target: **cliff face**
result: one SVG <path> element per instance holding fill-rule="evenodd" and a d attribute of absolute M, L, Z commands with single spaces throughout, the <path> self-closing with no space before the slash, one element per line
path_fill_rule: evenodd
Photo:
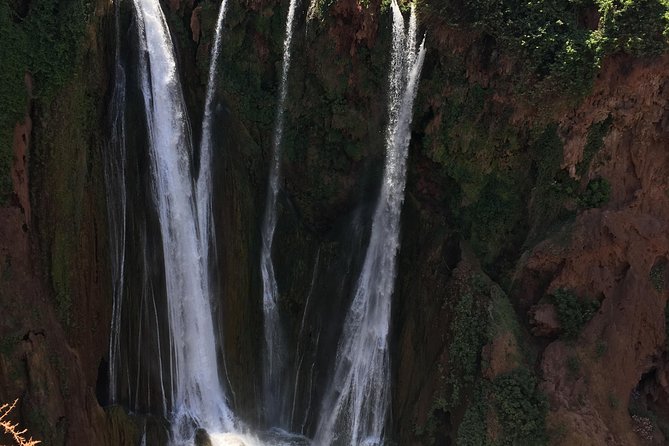
<path fill-rule="evenodd" d="M 669 133 L 663 3 L 647 1 L 619 8 L 609 3 L 579 4 L 575 12 L 557 0 L 541 12 L 521 3 L 502 8 L 488 1 L 445 3 L 432 1 L 418 7 L 428 50 L 415 109 L 394 307 L 392 436 L 398 444 L 662 444 L 667 436 L 669 380 L 665 310 L 668 296 Z M 112 39 L 110 6 L 101 2 L 87 20 L 74 69 L 45 96 L 40 89 L 39 71 L 27 64 L 19 80 L 33 94 L 20 115 L 12 115 L 13 143 L 9 176 L 13 191 L 0 210 L 0 311 L 0 400 L 21 397 L 23 425 L 48 444 L 136 444 L 136 434 L 120 410 L 103 411 L 95 397 L 96 386 L 104 389 L 111 304 L 102 168 Z M 289 78 L 282 182 L 276 243 L 276 267 L 283 314 L 298 357 L 322 370 L 330 367 L 338 330 L 364 250 L 382 162 L 390 33 L 387 3 L 344 0 L 301 5 L 295 30 L 292 67 Z M 217 158 L 216 215 L 221 256 L 220 313 L 233 405 L 246 419 L 253 419 L 260 366 L 259 223 L 262 217 L 280 71 L 287 2 L 265 1 L 231 2 L 224 33 L 217 115 L 224 152 Z M 163 4 L 178 48 L 179 66 L 192 122 L 199 123 L 217 3 L 175 1 Z M 300 368 L 294 374 L 316 390 L 298 396 L 298 412 L 317 400 L 322 376 Z M 302 357 L 317 338 L 323 353 Z M 644 17 L 643 26 L 631 27 L 628 18 Z"/>
<path fill-rule="evenodd" d="M 3 191 L 3 204 L 0 208 L 0 256 L 2 260 L 0 311 L 3 320 L 0 326 L 0 399 L 6 402 L 18 398 L 22 425 L 46 445 L 83 444 L 109 445 L 137 443 L 137 432 L 128 429 L 127 417 L 121 412 L 105 413 L 96 397 L 96 386 L 106 386 L 103 365 L 107 355 L 111 307 L 103 175 L 101 162 L 107 85 L 106 69 L 108 44 L 103 28 L 108 12 L 106 4 L 88 5 L 91 15 L 86 22 L 70 23 L 77 35 L 76 62 L 64 78 L 50 79 L 52 67 L 37 69 L 30 62 L 41 57 L 16 44 L 32 24 L 53 21 L 48 3 L 23 4 L 18 1 L 12 14 L 21 14 L 23 21 L 16 21 L 13 39 L 3 41 L 3 54 L 9 54 L 5 74 L 24 68 L 24 84 L 3 86 L 3 101 L 7 88 L 15 88 L 14 94 L 22 94 L 24 115 L 13 128 L 11 171 L 2 173 L 12 179 L 10 192 Z M 57 39 L 51 50 L 58 51 L 66 38 L 63 29 L 45 28 L 42 39 Z M 3 102 L 3 114 L 10 114 L 10 103 Z M 62 3 L 60 11 L 69 11 L 70 4 Z M 8 150 L 4 138 L 2 151 Z M 72 54 L 60 62 L 67 63 Z M 87 28 L 78 30 L 77 23 Z"/>
<path fill-rule="evenodd" d="M 544 276 L 547 289 L 566 287 L 574 289 L 579 295 L 595 297 L 602 303 L 600 309 L 573 345 L 558 340 L 548 345 L 542 354 L 540 369 L 544 381 L 542 385 L 552 405 L 552 422 L 566 424 L 569 433 L 564 442 L 602 444 L 641 444 L 652 436 L 654 444 L 662 444 L 667 433 L 656 426 L 652 433 L 634 434 L 656 409 L 663 413 L 661 394 L 665 388 L 666 325 L 665 310 L 667 300 L 666 263 L 669 239 L 666 232 L 668 198 L 667 103 L 665 98 L 667 57 L 632 62 L 628 57 L 620 56 L 606 60 L 590 95 L 574 110 L 561 118 L 561 129 L 565 142 L 563 166 L 572 170 L 582 160 L 588 126 L 609 116 L 611 128 L 582 180 L 599 176 L 609 179 L 611 186 L 611 200 L 600 209 L 592 209 L 579 214 L 572 224 L 568 239 L 560 242 L 551 237 L 527 252 L 518 271 L 519 304 L 535 303 L 543 292 L 534 278 Z M 568 358 L 577 358 L 581 365 L 578 375 L 569 377 Z M 626 406 L 637 418 L 630 419 Z"/>
<path fill-rule="evenodd" d="M 428 52 L 415 112 L 396 299 L 394 433 L 399 444 L 482 444 L 485 438 L 506 442 L 550 441 L 556 444 L 633 444 L 650 440 L 661 443 L 664 408 L 654 402 L 663 394 L 666 290 L 661 286 L 667 250 L 662 221 L 666 221 L 666 105 L 662 97 L 666 57 L 649 48 L 632 48 L 629 28 L 612 26 L 606 7 L 584 6 L 568 31 L 580 36 L 599 29 L 603 49 L 580 49 L 576 62 L 548 63 L 545 59 L 566 57 L 560 45 L 536 55 L 525 52 L 506 33 L 476 16 L 478 4 L 469 5 L 473 12 L 447 20 L 440 4 L 425 5 L 423 20 Z M 388 21 L 379 3 L 337 2 L 331 5 L 316 2 L 308 7 L 309 20 L 297 23 L 294 67 L 291 73 L 283 186 L 284 211 L 276 243 L 305 254 L 279 259 L 279 283 L 285 311 L 297 332 L 306 296 L 326 296 L 318 305 L 327 308 L 328 290 L 309 292 L 320 270 L 315 260 L 328 247 L 338 251 L 336 233 L 346 227 L 337 215 L 350 219 L 375 197 L 374 183 L 382 150 L 377 136 L 383 127 Z M 284 10 L 275 4 L 232 5 L 227 28 L 226 59 L 240 61 L 225 68 L 222 90 L 257 145 L 269 149 Z M 562 289 L 574 301 L 572 313 L 558 307 Z M 566 334 L 570 316 L 581 321 L 575 333 Z M 655 40 L 658 25 L 645 31 L 649 47 Z M 528 18 L 528 35 L 537 14 L 521 10 Z M 594 299 L 598 309 L 591 314 L 585 305 Z M 652 435 L 642 431 L 646 422 L 654 424 Z M 652 4 L 645 13 L 659 20 Z"/>

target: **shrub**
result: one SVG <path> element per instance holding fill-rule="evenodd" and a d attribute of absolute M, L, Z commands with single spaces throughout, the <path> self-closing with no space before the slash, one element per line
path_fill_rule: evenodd
<path fill-rule="evenodd" d="M 582 161 L 577 166 L 577 174 L 580 175 L 586 174 L 595 155 L 604 145 L 604 139 L 609 133 L 613 121 L 610 114 L 606 119 L 592 124 L 588 131 L 587 140 L 584 149 Z"/>
<path fill-rule="evenodd" d="M 581 195 L 578 200 L 581 205 L 586 208 L 596 208 L 600 207 L 608 202 L 610 198 L 611 190 L 609 182 L 603 178 L 597 178 L 590 181 L 587 186 L 585 191 Z"/>
<path fill-rule="evenodd" d="M 488 444 L 487 437 L 486 428 L 485 407 L 483 403 L 480 385 L 473 394 L 473 400 L 467 409 L 457 431 L 456 446 L 483 446 Z"/>
<path fill-rule="evenodd" d="M 483 310 L 472 293 L 464 293 L 456 305 L 454 318 L 451 324 L 451 333 L 452 339 L 449 349 L 449 372 L 448 382 L 451 386 L 452 390 L 449 407 L 456 406 L 460 400 L 462 388 L 473 383 L 479 367 L 479 358 L 481 350 L 485 342 L 485 330 L 487 321 Z"/>
<path fill-rule="evenodd" d="M 564 337 L 568 339 L 575 339 L 584 325 L 592 318 L 599 307 L 599 302 L 596 300 L 581 301 L 573 292 L 563 289 L 558 289 L 552 295 L 552 301 L 556 308 L 558 319 L 562 328 Z"/>
<path fill-rule="evenodd" d="M 654 289 L 659 292 L 663 292 L 665 285 L 665 275 L 667 263 L 666 261 L 662 261 L 656 263 L 651 269 L 649 274 L 651 283 L 652 283 Z"/>
<path fill-rule="evenodd" d="M 526 367 L 520 367 L 508 373 L 499 376 L 493 381 L 492 394 L 494 405 L 503 433 L 500 444 L 517 446 L 526 445 L 539 446 L 547 443 L 545 420 L 548 408 L 547 402 L 544 395 L 538 390 L 536 377 Z"/>
<path fill-rule="evenodd" d="M 580 359 L 576 356 L 569 356 L 567 359 L 567 368 L 568 374 L 571 379 L 575 379 L 579 376 L 581 368 Z"/>

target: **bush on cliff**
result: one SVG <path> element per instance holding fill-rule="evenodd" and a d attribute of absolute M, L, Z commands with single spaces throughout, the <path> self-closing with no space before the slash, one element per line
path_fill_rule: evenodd
<path fill-rule="evenodd" d="M 558 319 L 563 331 L 563 335 L 566 339 L 573 340 L 577 338 L 583 326 L 592 318 L 599 307 L 599 302 L 596 300 L 581 300 L 574 292 L 564 289 L 558 289 L 552 293 L 552 301 L 556 308 Z"/>

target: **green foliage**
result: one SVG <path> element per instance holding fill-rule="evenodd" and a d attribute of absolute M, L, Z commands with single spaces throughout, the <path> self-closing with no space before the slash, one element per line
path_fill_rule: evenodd
<path fill-rule="evenodd" d="M 571 291 L 564 289 L 557 289 L 552 295 L 552 301 L 556 308 L 558 319 L 563 331 L 563 336 L 567 339 L 572 340 L 576 339 L 582 328 L 594 315 L 599 307 L 599 302 L 595 300 L 582 301 Z"/>
<path fill-rule="evenodd" d="M 451 343 L 449 349 L 449 372 L 448 381 L 452 389 L 449 406 L 452 407 L 458 404 L 462 395 L 461 393 L 464 387 L 473 383 L 479 367 L 479 359 L 481 350 L 486 340 L 486 330 L 487 320 L 485 312 L 473 294 L 469 292 L 461 296 L 455 308 L 454 317 L 451 324 Z"/>
<path fill-rule="evenodd" d="M 326 17 L 328 12 L 330 8 L 335 2 L 335 0 L 316 0 L 313 5 L 314 5 L 313 11 L 309 11 L 317 18 L 322 20 Z"/>
<path fill-rule="evenodd" d="M 666 260 L 656 262 L 656 263 L 651 269 L 649 275 L 650 280 L 653 287 L 656 291 L 661 292 L 665 289 L 665 279 L 667 264 Z"/>
<path fill-rule="evenodd" d="M 470 24 L 479 28 L 516 55 L 522 62 L 524 70 L 540 82 L 528 84 L 531 90 L 550 89 L 577 96 L 586 92 L 604 56 L 618 51 L 636 55 L 656 54 L 666 48 L 669 17 L 667 0 L 567 0 L 541 0 L 537 1 L 521 0 L 504 1 L 500 0 L 467 0 L 453 4 L 441 0 L 429 5 L 448 16 L 457 24 Z"/>
<path fill-rule="evenodd" d="M 577 165 L 577 175 L 584 175 L 587 171 L 595 154 L 601 149 L 604 143 L 603 138 L 609 133 L 612 122 L 612 118 L 609 114 L 607 118 L 599 122 L 592 124 L 588 132 L 586 144 L 584 148 L 583 160 Z"/>
<path fill-rule="evenodd" d="M 570 378 L 575 379 L 579 376 L 581 368 L 580 360 L 579 360 L 578 356 L 572 355 L 567 358 L 567 368 L 568 374 Z"/>
<path fill-rule="evenodd" d="M 479 386 L 473 396 L 473 399 L 466 411 L 457 431 L 456 446 L 486 446 L 488 443 L 486 428 L 486 419 L 485 408 L 482 397 L 482 390 Z"/>
<path fill-rule="evenodd" d="M 618 397 L 611 393 L 609 393 L 608 397 L 609 407 L 613 409 L 618 409 L 620 406 L 620 401 Z"/>
<path fill-rule="evenodd" d="M 608 348 L 607 344 L 602 340 L 598 340 L 595 346 L 595 358 L 597 359 L 601 359 L 605 354 Z"/>
<path fill-rule="evenodd" d="M 12 334 L 0 337 L 0 354 L 5 355 L 9 355 L 14 351 L 21 340 L 21 335 L 17 333 L 16 334 Z"/>
<path fill-rule="evenodd" d="M 669 349 L 669 300 L 665 306 L 665 348 Z"/>
<path fill-rule="evenodd" d="M 669 2 L 665 0 L 597 0 L 600 16 L 599 29 L 592 35 L 592 40 L 598 41 L 599 47 L 607 52 L 619 51 L 631 54 L 642 55 L 653 55 L 662 52 L 666 47 L 669 28 Z"/>
<path fill-rule="evenodd" d="M 491 395 L 498 418 L 504 433 L 499 440 L 499 445 L 510 445 L 517 446 L 526 445 L 539 446 L 547 443 L 547 438 L 545 421 L 548 405 L 544 395 L 538 389 L 536 378 L 528 368 L 520 367 L 508 373 L 499 376 L 493 381 Z"/>
<path fill-rule="evenodd" d="M 601 178 L 596 178 L 590 181 L 586 187 L 585 191 L 581 194 L 578 200 L 579 204 L 585 208 L 597 208 L 602 206 L 610 200 L 611 188 L 609 182 L 605 179 L 600 177 Z"/>
<path fill-rule="evenodd" d="M 21 5 L 27 11 L 17 11 L 20 1 L 16 3 L 5 1 L 0 2 L 0 58 L 2 65 L 0 72 L 0 203 L 6 200 L 11 190 L 11 182 L 9 178 L 9 170 L 12 158 L 11 150 L 13 125 L 24 115 L 28 98 L 24 80 L 25 72 L 31 72 L 34 82 L 32 96 L 48 104 L 56 91 L 64 85 L 77 62 L 80 47 L 85 34 L 85 26 L 88 16 L 92 11 L 92 0 L 35 0 L 26 5 Z"/>
<path fill-rule="evenodd" d="M 494 264 L 497 256 L 511 240 L 523 243 L 519 235 L 524 232 L 525 225 L 524 216 L 526 205 L 523 201 L 524 193 L 522 184 L 509 176 L 502 176 L 491 176 L 481 192 L 476 202 L 464 210 L 465 219 L 471 222 L 470 242 L 473 248 L 483 259 L 486 264 Z"/>

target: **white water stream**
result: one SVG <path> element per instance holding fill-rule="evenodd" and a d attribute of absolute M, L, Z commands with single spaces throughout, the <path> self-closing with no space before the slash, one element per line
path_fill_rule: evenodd
<path fill-rule="evenodd" d="M 284 125 L 284 114 L 288 88 L 287 84 L 290 67 L 293 30 L 297 0 L 290 0 L 286 23 L 286 31 L 283 46 L 283 57 L 280 90 L 276 116 L 266 204 L 262 228 L 261 271 L 263 286 L 264 345 L 263 360 L 263 404 L 265 421 L 270 425 L 286 427 L 290 417 L 289 410 L 289 394 L 285 378 L 287 366 L 287 347 L 278 306 L 278 290 L 272 258 L 272 249 L 277 220 L 277 199 L 279 188 L 280 170 Z"/>
<path fill-rule="evenodd" d="M 115 3 L 115 37 L 116 41 L 115 56 L 114 85 L 111 102 L 112 132 L 110 141 L 105 152 L 104 175 L 108 191 L 106 199 L 107 203 L 107 216 L 109 224 L 109 239 L 111 259 L 112 300 L 112 312 L 109 351 L 109 399 L 111 403 L 116 403 L 117 393 L 122 306 L 123 302 L 126 234 L 126 205 L 127 201 L 125 171 L 126 173 L 126 149 L 125 94 L 126 83 L 124 67 L 122 63 L 120 52 L 120 2 Z"/>
<path fill-rule="evenodd" d="M 153 197 L 158 211 L 161 230 L 170 332 L 170 362 L 172 374 L 172 410 L 168 415 L 172 422 L 172 439 L 175 444 L 187 444 L 192 441 L 195 425 L 212 432 L 232 431 L 234 427 L 234 418 L 227 405 L 224 392 L 219 378 L 210 297 L 206 246 L 201 239 L 209 233 L 210 217 L 206 222 L 198 223 L 198 204 L 191 176 L 192 153 L 190 131 L 169 31 L 158 0 L 133 0 L 138 20 L 139 38 L 144 57 L 140 57 L 140 71 L 149 137 L 149 151 Z M 197 194 L 206 204 L 211 202 L 210 196 Z"/>
<path fill-rule="evenodd" d="M 382 188 L 373 219 L 372 232 L 364 263 L 351 306 L 347 314 L 337 353 L 334 375 L 323 401 L 320 419 L 314 445 L 382 445 L 384 440 L 384 430 L 390 399 L 390 362 L 388 344 L 392 297 L 396 272 L 396 254 L 399 248 L 400 216 L 406 180 L 406 163 L 411 135 L 410 130 L 413 105 L 425 52 L 423 43 L 416 49 L 416 8 L 412 6 L 409 28 L 405 33 L 404 20 L 397 3 L 392 0 L 393 24 L 393 40 L 389 95 L 389 118 L 386 134 L 386 157 Z"/>
<path fill-rule="evenodd" d="M 202 252 L 207 259 L 204 265 L 208 265 L 209 252 L 215 244 L 215 237 L 212 207 L 212 156 L 213 145 L 212 134 L 212 127 L 213 101 L 216 89 L 216 77 L 223 30 L 223 25 L 228 5 L 228 0 L 222 0 L 219 10 L 215 30 L 214 42 L 211 53 L 202 129 L 202 137 L 200 151 L 200 163 L 196 186 L 197 196 L 199 232 Z"/>

